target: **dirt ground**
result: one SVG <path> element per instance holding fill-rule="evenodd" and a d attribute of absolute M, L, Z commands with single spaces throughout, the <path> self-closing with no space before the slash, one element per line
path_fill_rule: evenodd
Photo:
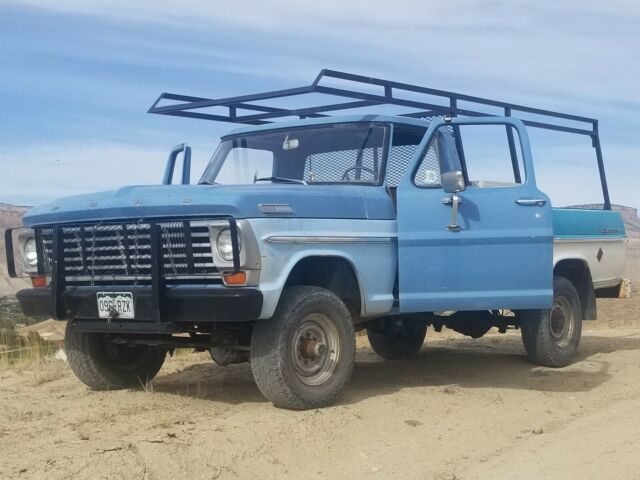
<path fill-rule="evenodd" d="M 7 369 L 0 371 L 0 478 L 175 479 L 392 478 L 423 479 L 640 478 L 640 294 L 631 299 L 599 301 L 601 320 L 586 324 L 578 363 L 559 370 L 535 367 L 526 361 L 518 332 L 472 340 L 453 334 L 429 332 L 427 344 L 419 358 L 410 361 L 384 362 L 371 352 L 365 337 L 360 337 L 356 366 L 352 382 L 336 407 L 296 413 L 274 408 L 259 395 L 247 364 L 218 368 L 204 354 L 184 354 L 169 360 L 153 384 L 137 391 L 90 392 L 74 378 L 64 361 L 52 361 L 38 369 Z"/>

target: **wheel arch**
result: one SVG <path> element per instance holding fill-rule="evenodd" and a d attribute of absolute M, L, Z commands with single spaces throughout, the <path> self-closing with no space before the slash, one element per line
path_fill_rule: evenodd
<path fill-rule="evenodd" d="M 303 285 L 316 286 L 328 289 L 340 297 L 345 303 L 355 322 L 365 310 L 365 299 L 363 287 L 356 268 L 352 261 L 344 256 L 336 255 L 315 255 L 311 254 L 298 259 L 291 269 L 284 284 L 284 288 Z"/>
<path fill-rule="evenodd" d="M 553 273 L 567 278 L 574 286 L 578 293 L 580 300 L 583 318 L 585 320 L 595 320 L 597 317 L 597 310 L 595 292 L 588 262 L 583 258 L 576 257 L 574 258 L 563 258 L 555 261 Z"/>

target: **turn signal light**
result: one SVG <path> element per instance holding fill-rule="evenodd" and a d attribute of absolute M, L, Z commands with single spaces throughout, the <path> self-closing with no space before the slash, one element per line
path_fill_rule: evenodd
<path fill-rule="evenodd" d="M 225 285 L 244 285 L 247 279 L 246 276 L 246 272 L 243 271 L 236 273 L 223 274 L 223 278 Z"/>
<path fill-rule="evenodd" d="M 39 276 L 37 277 L 31 277 L 32 284 L 34 288 L 39 288 L 46 287 L 47 285 L 47 278 L 44 276 Z"/>

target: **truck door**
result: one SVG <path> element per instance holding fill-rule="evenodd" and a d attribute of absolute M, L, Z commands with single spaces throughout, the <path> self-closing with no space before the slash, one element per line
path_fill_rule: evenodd
<path fill-rule="evenodd" d="M 550 308 L 553 296 L 553 240 L 551 206 L 548 197 L 537 188 L 526 129 L 520 120 L 508 118 L 477 118 L 473 119 L 433 120 L 397 190 L 399 297 L 400 312 L 413 312 L 457 310 L 522 309 Z M 504 135 L 504 145 L 488 145 L 487 153 L 474 155 L 470 146 L 471 140 L 482 140 L 480 133 L 490 126 L 503 132 L 511 129 L 510 135 Z M 503 169 L 514 174 L 509 182 L 499 181 L 492 177 L 496 164 L 491 152 L 501 147 L 509 152 Z M 442 176 L 450 178 L 457 169 L 464 179 L 457 194 L 445 192 L 442 187 Z M 455 203 L 458 207 L 454 216 Z"/>

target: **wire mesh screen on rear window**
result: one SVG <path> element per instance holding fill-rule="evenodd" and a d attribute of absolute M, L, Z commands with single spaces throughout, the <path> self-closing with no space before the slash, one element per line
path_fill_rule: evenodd
<path fill-rule="evenodd" d="M 391 187 L 395 187 L 399 184 L 415 153 L 418 145 L 400 145 L 398 146 L 394 145 L 390 148 L 387 170 L 387 185 Z"/>
<path fill-rule="evenodd" d="M 423 137 L 426 129 L 399 126 L 395 126 L 387 163 L 386 182 L 388 187 L 397 187 L 410 164 Z"/>
<path fill-rule="evenodd" d="M 304 170 L 304 180 L 310 182 L 332 182 L 359 181 L 371 183 L 377 183 L 382 160 L 382 148 L 378 147 L 374 148 L 342 150 L 312 154 L 307 157 Z M 358 159 L 359 151 L 363 156 Z"/>

